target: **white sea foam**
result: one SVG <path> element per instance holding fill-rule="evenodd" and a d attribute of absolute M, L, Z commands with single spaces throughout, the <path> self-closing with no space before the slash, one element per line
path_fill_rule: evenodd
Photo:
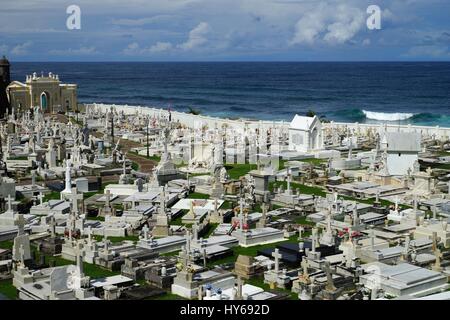
<path fill-rule="evenodd" d="M 375 112 L 363 110 L 362 111 L 368 119 L 383 121 L 396 121 L 409 119 L 415 115 L 414 113 L 391 113 Z"/>

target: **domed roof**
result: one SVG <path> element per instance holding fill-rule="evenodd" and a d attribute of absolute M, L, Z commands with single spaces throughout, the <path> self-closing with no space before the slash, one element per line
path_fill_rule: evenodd
<path fill-rule="evenodd" d="M 4 56 L 0 59 L 0 65 L 10 65 L 10 64 L 8 60 L 6 57 L 7 56 L 2 55 Z"/>

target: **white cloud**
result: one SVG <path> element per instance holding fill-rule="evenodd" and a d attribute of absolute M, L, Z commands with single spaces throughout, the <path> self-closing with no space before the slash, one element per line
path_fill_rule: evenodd
<path fill-rule="evenodd" d="M 206 37 L 210 30 L 209 24 L 205 22 L 202 22 L 189 32 L 189 36 L 187 41 L 177 46 L 180 48 L 184 50 L 191 50 L 201 46 L 207 42 L 208 40 Z"/>
<path fill-rule="evenodd" d="M 155 44 L 149 47 L 141 48 L 139 44 L 136 42 L 134 42 L 130 44 L 122 51 L 123 54 L 128 55 L 145 55 L 149 54 L 160 53 L 170 51 L 173 47 L 173 45 L 169 42 L 158 42 Z"/>
<path fill-rule="evenodd" d="M 28 54 L 28 49 L 32 44 L 32 42 L 30 41 L 28 41 L 22 44 L 17 45 L 14 47 L 12 49 L 10 53 L 13 55 L 18 55 L 16 56 L 24 55 Z"/>
<path fill-rule="evenodd" d="M 406 57 L 410 57 L 415 58 L 413 57 L 422 58 L 449 58 L 450 56 L 450 52 L 448 47 L 446 46 L 430 45 L 424 45 L 422 46 L 416 46 L 411 48 L 405 55 Z"/>
<path fill-rule="evenodd" d="M 294 35 L 290 41 L 290 45 L 306 44 L 310 45 L 320 41 L 326 44 L 342 44 L 348 42 L 360 32 L 365 27 L 365 14 L 362 9 L 343 4 L 336 7 L 322 2 L 321 4 L 306 12 L 298 21 L 295 26 L 295 31 Z"/>
<path fill-rule="evenodd" d="M 116 19 L 112 20 L 112 24 L 115 25 L 121 26 L 132 27 L 142 26 L 150 24 L 163 22 L 173 18 L 173 16 L 171 15 L 158 15 L 153 17 L 134 19 L 123 18 L 121 19 Z"/>
<path fill-rule="evenodd" d="M 157 43 L 149 48 L 149 51 L 153 53 L 155 53 L 167 51 L 171 50 L 173 47 L 173 45 L 169 42 L 157 42 Z"/>
<path fill-rule="evenodd" d="M 95 55 L 100 53 L 97 50 L 94 46 L 90 46 L 92 47 L 81 47 L 77 49 L 73 49 L 71 48 L 64 50 L 51 50 L 50 49 L 49 54 L 54 55 Z"/>
<path fill-rule="evenodd" d="M 136 42 L 132 42 L 134 43 L 129 44 L 123 51 L 124 54 L 129 55 L 134 55 L 139 54 L 140 50 L 141 50 L 139 44 Z"/>

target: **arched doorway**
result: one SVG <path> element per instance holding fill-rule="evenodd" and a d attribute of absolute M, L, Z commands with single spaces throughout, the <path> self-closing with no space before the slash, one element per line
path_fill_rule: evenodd
<path fill-rule="evenodd" d="M 316 149 L 317 145 L 316 147 L 317 141 L 317 128 L 314 128 L 311 134 L 311 149 Z"/>
<path fill-rule="evenodd" d="M 41 109 L 43 113 L 47 113 L 50 112 L 50 97 L 48 92 L 42 92 L 40 98 L 41 105 Z"/>

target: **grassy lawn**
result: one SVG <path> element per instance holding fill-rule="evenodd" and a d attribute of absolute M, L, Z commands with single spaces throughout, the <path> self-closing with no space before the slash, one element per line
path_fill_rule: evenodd
<path fill-rule="evenodd" d="M 299 183 L 291 182 L 291 188 L 300 189 L 301 194 L 304 194 L 313 195 L 325 197 L 326 193 L 323 188 L 319 187 L 317 187 L 307 186 Z M 269 190 L 272 191 L 276 185 L 278 187 L 282 185 L 286 191 L 287 187 L 287 182 L 285 181 L 280 181 L 278 182 L 273 182 L 269 184 Z"/>
<path fill-rule="evenodd" d="M 107 186 L 111 184 L 114 184 L 114 182 L 105 182 L 107 183 L 102 183 L 102 184 L 99 190 L 97 191 L 95 191 L 83 193 L 83 198 L 86 199 L 87 199 L 97 194 L 103 194 L 106 187 Z"/>
<path fill-rule="evenodd" d="M 161 156 L 155 155 L 147 157 L 147 156 L 139 154 L 136 152 L 129 152 L 132 154 L 140 157 L 143 158 L 157 162 L 160 162 L 161 160 Z"/>
<path fill-rule="evenodd" d="M 210 197 L 210 195 L 201 193 L 194 192 L 189 194 L 188 199 L 209 199 Z"/>
<path fill-rule="evenodd" d="M 105 218 L 101 216 L 91 217 L 90 218 L 88 215 L 87 220 L 103 221 L 105 221 Z"/>
<path fill-rule="evenodd" d="M 256 164 L 227 164 L 225 166 L 229 175 L 231 179 L 238 179 L 243 176 L 245 175 L 252 170 L 258 169 Z"/>
<path fill-rule="evenodd" d="M 100 278 L 112 276 L 121 274 L 119 273 L 121 272 L 113 272 L 96 265 L 84 262 L 83 264 L 84 268 L 84 274 L 94 279 L 96 278 Z M 62 266 L 66 265 L 75 264 L 76 263 L 62 258 L 60 257 L 53 257 L 45 256 L 47 257 L 47 261 L 55 261 L 57 267 L 58 266 Z"/>
<path fill-rule="evenodd" d="M 61 199 L 61 195 L 60 192 L 53 191 L 49 193 L 44 196 L 43 201 L 44 202 L 48 202 L 50 200 L 59 200 Z"/>
<path fill-rule="evenodd" d="M 138 171 L 139 171 L 140 166 L 139 165 L 138 163 L 134 162 L 132 162 L 131 167 L 133 170 Z"/>
<path fill-rule="evenodd" d="M 298 161 L 310 163 L 316 166 L 319 165 L 320 165 L 326 162 L 326 160 L 322 159 L 313 158 L 310 158 L 306 159 L 302 159 Z"/>
<path fill-rule="evenodd" d="M 231 248 L 233 255 L 217 260 L 208 262 L 208 266 L 212 267 L 219 264 L 234 263 L 237 259 L 239 255 L 245 255 L 254 257 L 257 256 L 257 252 L 260 250 L 270 248 L 274 248 L 278 245 L 282 243 L 297 243 L 297 235 L 290 238 L 276 243 L 260 245 L 245 248 L 238 246 Z"/>
<path fill-rule="evenodd" d="M 308 221 L 306 220 L 306 216 L 300 216 L 302 217 L 297 217 L 293 219 L 294 222 L 298 224 L 309 225 L 314 226 L 315 224 L 314 222 Z"/>
<path fill-rule="evenodd" d="M 215 223 L 209 223 L 207 228 L 208 228 L 206 233 L 203 236 L 203 238 L 209 238 L 211 234 L 212 234 L 219 224 Z"/>
<path fill-rule="evenodd" d="M 3 249 L 12 249 L 13 245 L 13 240 L 9 240 L 5 241 L 1 241 L 0 244 L 0 248 Z"/>
<path fill-rule="evenodd" d="M 164 256 L 168 257 L 173 256 L 177 256 L 179 254 L 180 250 L 175 251 L 166 253 L 160 254 L 160 256 Z"/>
<path fill-rule="evenodd" d="M 0 293 L 4 295 L 6 297 L 11 300 L 16 300 L 17 298 L 17 289 L 13 286 L 12 281 L 12 279 L 9 279 L 5 280 L 0 280 Z"/>

